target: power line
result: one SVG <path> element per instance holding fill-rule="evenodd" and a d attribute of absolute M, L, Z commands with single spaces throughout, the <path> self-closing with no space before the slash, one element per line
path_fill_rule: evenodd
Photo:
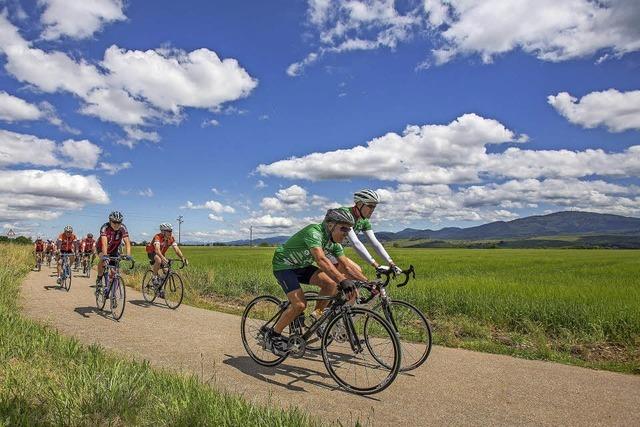
<path fill-rule="evenodd" d="M 181 244 L 181 224 L 184 222 L 183 217 L 181 214 L 177 219 L 179 227 L 179 231 L 178 244 Z"/>

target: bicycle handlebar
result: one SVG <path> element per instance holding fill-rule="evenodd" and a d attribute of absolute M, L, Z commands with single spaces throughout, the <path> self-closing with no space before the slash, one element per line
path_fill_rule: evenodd
<path fill-rule="evenodd" d="M 408 269 L 403 270 L 401 274 L 405 276 L 405 278 L 403 282 L 397 285 L 398 289 L 399 288 L 407 285 L 410 279 L 410 275 L 414 280 L 416 276 L 414 266 L 410 265 Z M 390 283 L 391 277 L 395 278 L 397 275 L 394 270 L 390 268 L 385 272 L 380 271 L 376 272 L 376 277 L 380 279 L 383 275 L 386 276 L 384 280 L 383 287 L 385 287 Z"/>
<path fill-rule="evenodd" d="M 178 261 L 182 264 L 181 265 L 179 268 L 179 269 L 183 269 L 185 267 L 185 263 L 184 260 L 180 259 L 176 259 L 168 258 L 168 264 L 170 265 L 174 262 Z"/>
<path fill-rule="evenodd" d="M 124 260 L 125 261 L 130 261 L 131 264 L 129 268 L 131 270 L 133 269 L 135 265 L 135 261 L 133 257 L 123 256 L 112 257 L 110 256 L 105 256 L 100 258 L 104 261 L 110 260 L 108 261 L 117 261 L 119 262 Z"/>

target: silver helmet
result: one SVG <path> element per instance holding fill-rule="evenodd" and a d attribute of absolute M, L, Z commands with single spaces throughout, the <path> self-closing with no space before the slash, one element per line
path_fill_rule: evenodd
<path fill-rule="evenodd" d="M 159 225 L 160 231 L 172 231 L 172 224 L 168 223 L 163 223 Z"/>
<path fill-rule="evenodd" d="M 364 189 L 354 193 L 354 201 L 355 203 L 359 202 L 363 202 L 365 204 L 377 205 L 380 201 L 380 197 L 376 191 L 368 189 Z"/>
<path fill-rule="evenodd" d="M 351 213 L 348 209 L 340 208 L 336 208 L 334 209 L 329 209 L 326 214 L 324 220 L 326 222 L 331 222 L 343 224 L 347 224 L 352 227 L 353 227 L 355 223 L 355 219 Z"/>

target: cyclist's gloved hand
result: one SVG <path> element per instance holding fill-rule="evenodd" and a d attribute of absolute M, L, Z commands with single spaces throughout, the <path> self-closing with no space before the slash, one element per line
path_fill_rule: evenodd
<path fill-rule="evenodd" d="M 189 264 L 187 259 L 185 258 L 183 258 L 183 260 L 184 266 L 188 266 Z"/>
<path fill-rule="evenodd" d="M 346 294 L 353 292 L 356 288 L 356 284 L 354 280 L 348 279 L 346 279 L 340 282 L 340 287 Z"/>
<path fill-rule="evenodd" d="M 394 272 L 396 274 L 401 274 L 402 272 L 402 268 L 401 270 L 398 266 L 394 265 L 390 265 L 392 266 L 390 267 Z"/>
<path fill-rule="evenodd" d="M 381 265 L 376 268 L 376 273 L 381 274 L 386 274 L 389 272 L 390 268 L 390 267 L 385 265 Z"/>

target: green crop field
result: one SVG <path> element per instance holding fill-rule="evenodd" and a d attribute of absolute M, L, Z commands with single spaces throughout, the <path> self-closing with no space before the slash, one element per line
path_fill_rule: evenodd
<path fill-rule="evenodd" d="M 410 249 L 392 248 L 392 256 L 403 266 L 413 264 L 417 271 L 417 279 L 404 288 L 390 287 L 392 297 L 412 302 L 425 312 L 435 327 L 435 344 L 562 362 L 603 369 L 640 374 L 640 253 L 633 251 L 605 250 L 534 250 Z M 271 271 L 271 259 L 274 248 L 206 247 L 185 247 L 184 251 L 192 264 L 182 272 L 186 285 L 185 303 L 199 306 L 239 313 L 246 302 L 259 294 L 270 293 L 285 298 Z M 144 248 L 136 247 L 134 253 L 139 263 L 134 275 L 129 276 L 129 284 L 138 287 L 147 264 Z M 348 248 L 347 255 L 356 260 L 356 254 Z M 373 275 L 372 269 L 365 266 L 365 274 Z"/>

